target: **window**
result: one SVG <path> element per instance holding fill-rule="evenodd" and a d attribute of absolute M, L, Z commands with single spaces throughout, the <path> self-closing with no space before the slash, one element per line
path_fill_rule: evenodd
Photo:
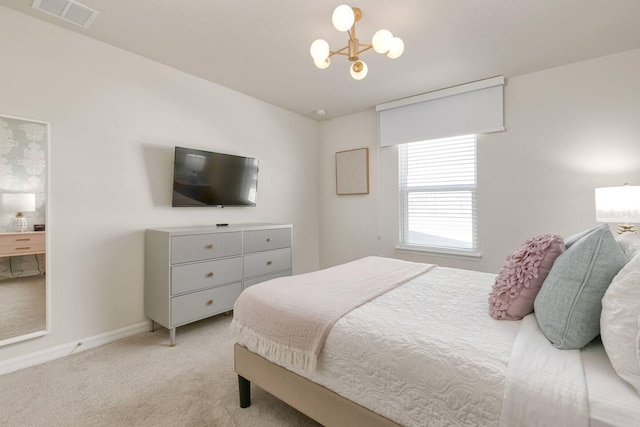
<path fill-rule="evenodd" d="M 477 250 L 476 204 L 476 135 L 458 137 L 402 144 L 399 149 L 400 197 L 400 247 L 408 249 L 421 249 L 446 252 L 476 254 Z"/>

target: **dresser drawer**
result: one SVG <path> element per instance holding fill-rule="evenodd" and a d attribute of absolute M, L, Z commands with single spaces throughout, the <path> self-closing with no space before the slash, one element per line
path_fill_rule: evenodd
<path fill-rule="evenodd" d="M 276 229 L 272 229 L 249 231 L 244 232 L 244 254 L 269 250 L 276 249 L 291 247 L 291 228 L 280 228 Z"/>
<path fill-rule="evenodd" d="M 249 279 L 245 279 L 243 285 L 243 290 L 249 287 L 259 283 L 278 278 L 282 277 L 291 276 L 292 274 L 291 270 L 284 271 L 272 274 L 256 277 Z"/>
<path fill-rule="evenodd" d="M 171 298 L 171 326 L 173 327 L 196 320 L 214 315 L 228 310 L 232 310 L 235 302 L 242 290 L 242 284 L 239 282 L 215 288 Z"/>
<path fill-rule="evenodd" d="M 7 234 L 0 234 L 0 256 L 13 256 L 43 253 L 45 252 L 45 233 L 9 233 Z"/>
<path fill-rule="evenodd" d="M 276 250 L 256 253 L 244 256 L 244 277 L 249 278 L 256 276 L 268 274 L 291 269 L 291 248 L 285 248 Z"/>
<path fill-rule="evenodd" d="M 242 280 L 243 262 L 241 257 L 225 259 L 173 266 L 171 269 L 171 294 L 173 295 L 202 289 Z"/>
<path fill-rule="evenodd" d="M 242 254 L 242 232 L 230 232 L 228 233 L 209 233 L 196 235 L 180 236 L 173 236 L 171 239 L 171 263 L 173 264 L 238 255 Z"/>

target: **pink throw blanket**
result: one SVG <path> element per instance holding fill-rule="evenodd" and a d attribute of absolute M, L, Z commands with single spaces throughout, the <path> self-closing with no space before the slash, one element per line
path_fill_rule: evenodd
<path fill-rule="evenodd" d="M 276 279 L 253 286 L 245 290 L 236 301 L 231 329 L 238 342 L 254 352 L 260 354 L 281 365 L 297 367 L 309 371 L 315 369 L 317 358 L 333 325 L 345 314 L 380 295 L 431 269 L 433 265 L 372 256 L 317 272 Z"/>

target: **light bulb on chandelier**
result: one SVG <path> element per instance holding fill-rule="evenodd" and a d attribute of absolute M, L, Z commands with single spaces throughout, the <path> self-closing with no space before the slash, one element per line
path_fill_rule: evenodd
<path fill-rule="evenodd" d="M 374 50 L 378 53 L 382 54 L 386 54 L 390 50 L 393 37 L 392 33 L 388 30 L 382 29 L 376 32 L 372 38 L 372 46 Z"/>
<path fill-rule="evenodd" d="M 326 69 L 331 63 L 331 57 L 335 55 L 346 55 L 351 62 L 350 73 L 355 80 L 361 80 L 367 75 L 368 69 L 367 65 L 359 59 L 359 54 L 371 49 L 392 59 L 398 58 L 404 51 L 404 42 L 399 38 L 394 36 L 389 30 L 383 29 L 377 31 L 372 38 L 372 44 L 361 44 L 356 36 L 356 23 L 360 20 L 362 13 L 360 9 L 346 5 L 339 5 L 332 14 L 332 22 L 337 31 L 348 32 L 349 37 L 347 45 L 332 52 L 328 43 L 322 39 L 317 39 L 311 44 L 310 53 L 317 68 Z"/>
<path fill-rule="evenodd" d="M 332 22 L 337 31 L 343 32 L 348 31 L 353 25 L 356 19 L 356 16 L 354 11 L 350 6 L 346 5 L 339 5 L 334 11 L 332 15 Z"/>
<path fill-rule="evenodd" d="M 315 60 L 314 58 L 314 63 L 318 69 L 324 69 L 328 68 L 331 63 L 331 58 L 327 57 L 326 59 L 320 60 Z"/>
<path fill-rule="evenodd" d="M 361 80 L 365 78 L 368 72 L 368 68 L 366 64 L 362 61 L 358 60 L 359 61 L 354 62 L 350 68 L 350 73 L 352 78 L 356 80 Z"/>
<path fill-rule="evenodd" d="M 322 39 L 317 39 L 311 44 L 310 49 L 310 53 L 312 57 L 316 61 L 322 61 L 330 56 L 330 48 L 328 42 Z"/>
<path fill-rule="evenodd" d="M 386 56 L 392 59 L 395 59 L 402 55 L 404 51 L 404 43 L 401 38 L 394 37 L 391 42 L 391 46 L 389 50 L 386 54 Z"/>

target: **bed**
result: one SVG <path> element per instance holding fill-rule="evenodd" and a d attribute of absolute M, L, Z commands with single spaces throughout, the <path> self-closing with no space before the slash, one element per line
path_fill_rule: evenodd
<path fill-rule="evenodd" d="M 598 336 L 580 349 L 559 349 L 546 337 L 534 312 L 518 320 L 497 320 L 488 315 L 487 297 L 496 284 L 496 275 L 429 265 L 416 266 L 403 261 L 369 257 L 323 271 L 266 282 L 247 289 L 236 303 L 232 327 L 237 343 L 234 348 L 235 370 L 237 374 L 241 407 L 250 406 L 250 383 L 255 384 L 324 425 L 410 426 L 441 425 L 479 426 L 516 426 L 536 425 L 605 426 L 640 425 L 640 395 L 633 385 L 617 374 Z M 312 309 L 323 304 L 309 289 L 326 286 L 332 294 L 339 286 L 348 287 L 369 271 L 372 277 L 380 277 L 385 268 L 406 264 L 413 269 L 387 289 L 376 290 L 356 302 L 354 307 L 328 321 L 328 329 L 312 362 L 266 345 L 252 332 L 286 321 L 291 311 Z M 256 305 L 265 300 L 284 314 L 276 316 L 269 312 L 256 319 L 261 326 L 251 327 L 247 318 L 260 311 Z M 294 297 L 286 298 L 298 284 L 302 293 L 312 299 L 307 308 Z M 582 238 L 584 234 L 566 242 L 569 247 Z M 291 329 L 298 333 L 303 320 Z M 324 317 L 321 310 L 311 317 Z M 252 333 L 241 333 L 247 327 Z"/>

